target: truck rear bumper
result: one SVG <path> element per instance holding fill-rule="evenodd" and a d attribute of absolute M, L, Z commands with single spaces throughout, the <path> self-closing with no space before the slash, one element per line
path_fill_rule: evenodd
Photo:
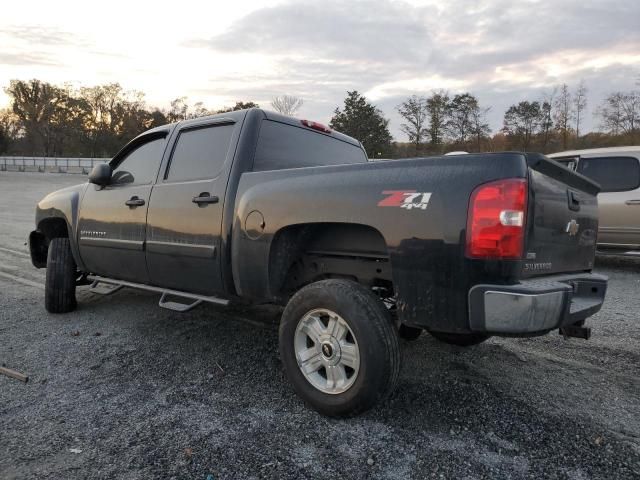
<path fill-rule="evenodd" d="M 514 285 L 475 285 L 469 292 L 469 318 L 471 330 L 479 332 L 487 332 L 492 334 L 521 335 L 541 334 L 564 326 L 576 324 L 599 311 L 604 300 L 607 286 L 607 277 L 597 274 L 585 273 L 583 274 L 558 275 L 522 281 Z"/>

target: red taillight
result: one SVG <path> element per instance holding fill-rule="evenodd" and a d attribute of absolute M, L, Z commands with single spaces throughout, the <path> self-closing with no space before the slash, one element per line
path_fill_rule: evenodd
<path fill-rule="evenodd" d="M 324 133 L 332 133 L 332 130 L 330 129 L 326 126 L 320 123 L 312 121 L 306 120 L 301 120 L 301 124 L 309 128 L 320 131 Z"/>
<path fill-rule="evenodd" d="M 479 258 L 514 259 L 522 258 L 523 253 L 527 199 L 527 180 L 518 178 L 495 181 L 479 186 L 472 193 L 468 212 L 466 252 L 468 257 Z"/>

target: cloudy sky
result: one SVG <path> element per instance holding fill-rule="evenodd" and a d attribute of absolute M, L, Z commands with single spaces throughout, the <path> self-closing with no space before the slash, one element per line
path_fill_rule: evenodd
<path fill-rule="evenodd" d="M 115 0 L 100 2 L 47 0 L 4 4 L 0 14 L 0 86 L 6 87 L 10 79 L 36 78 L 54 83 L 69 82 L 77 87 L 117 81 L 126 88 L 145 91 L 148 104 L 167 108 L 171 99 L 187 95 L 191 104 L 202 100 L 210 109 L 232 104 L 237 100 L 252 100 L 267 108 L 275 95 L 288 94 L 304 98 L 301 117 L 327 122 L 347 91 L 357 89 L 378 105 L 391 120 L 392 134 L 402 140 L 396 106 L 409 94 L 428 94 L 432 89 L 446 89 L 453 93 L 471 90 L 487 106 L 492 106 L 490 117 L 493 129 L 499 128 L 503 112 L 510 104 L 526 99 L 537 99 L 563 81 L 574 88 L 582 78 L 589 89 L 589 127 L 597 127 L 590 115 L 608 91 L 633 89 L 640 76 L 640 0 L 551 0 L 545 1 L 511 0 L 446 1 L 394 0 L 215 1 L 145 2 Z M 6 106 L 8 98 L 0 92 L 0 106 Z"/>

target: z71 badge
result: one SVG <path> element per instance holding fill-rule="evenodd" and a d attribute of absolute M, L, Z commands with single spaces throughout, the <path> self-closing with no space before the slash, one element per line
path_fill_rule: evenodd
<path fill-rule="evenodd" d="M 398 207 L 410 210 L 416 208 L 426 210 L 432 193 L 418 192 L 414 190 L 392 191 L 390 190 L 381 192 L 388 196 L 378 203 L 378 207 Z"/>

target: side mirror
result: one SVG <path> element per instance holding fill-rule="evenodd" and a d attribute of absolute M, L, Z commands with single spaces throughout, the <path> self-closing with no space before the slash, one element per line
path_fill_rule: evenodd
<path fill-rule="evenodd" d="M 89 175 L 89 182 L 100 186 L 104 186 L 109 184 L 111 180 L 112 174 L 112 170 L 111 166 L 107 163 L 102 163 L 94 166 L 92 170 Z"/>

